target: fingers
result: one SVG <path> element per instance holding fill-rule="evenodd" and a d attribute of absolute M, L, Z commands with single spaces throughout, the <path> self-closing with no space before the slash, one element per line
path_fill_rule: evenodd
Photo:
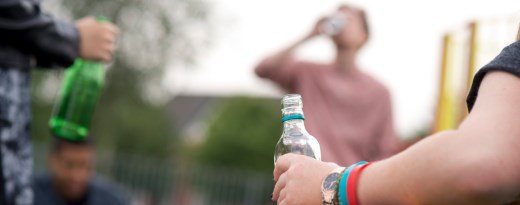
<path fill-rule="evenodd" d="M 285 201 L 286 196 L 287 192 L 287 189 L 282 189 L 279 194 L 279 196 L 277 200 L 277 203 L 280 204 L 284 201 Z"/>
<path fill-rule="evenodd" d="M 288 189 L 284 189 L 280 192 L 280 196 L 278 200 L 277 199 L 277 204 L 280 205 L 288 205 L 299 204 L 303 204 L 299 201 L 295 201 L 294 198 L 289 197 L 291 196 L 287 196 L 288 191 L 286 190 Z"/>
<path fill-rule="evenodd" d="M 287 204 L 287 200 L 285 200 L 285 198 L 287 191 L 284 189 L 282 189 L 281 193 L 280 191 L 280 196 L 276 202 L 278 205 Z"/>
<path fill-rule="evenodd" d="M 116 41 L 119 30 L 115 25 L 109 22 L 100 22 L 101 26 L 103 30 L 103 33 L 100 40 L 101 41 L 103 45 L 102 46 L 103 51 L 101 55 L 100 56 L 100 60 L 104 61 L 106 62 L 111 60 L 114 53 L 116 49 Z"/>
<path fill-rule="evenodd" d="M 101 37 L 100 37 L 103 42 L 112 44 L 114 43 L 116 39 L 116 35 L 113 34 L 109 32 L 105 32 L 107 33 L 103 33 Z"/>
<path fill-rule="evenodd" d="M 118 27 L 113 24 L 114 23 L 106 22 L 101 23 L 103 24 L 104 29 L 111 33 L 111 34 L 115 36 L 116 35 L 118 35 L 119 31 Z"/>
<path fill-rule="evenodd" d="M 116 49 L 116 43 L 117 37 L 119 30 L 116 25 L 109 22 L 101 22 L 97 21 L 93 16 L 89 16 L 81 19 L 76 22 L 76 25 L 79 31 L 80 37 L 80 49 L 79 56 L 84 59 L 100 61 L 110 61 Z"/>
<path fill-rule="evenodd" d="M 287 175 L 286 174 L 282 174 L 279 178 L 279 179 L 275 185 L 273 192 L 272 200 L 274 201 L 278 201 L 280 194 L 281 190 L 285 188 L 287 182 L 286 179 Z"/>
<path fill-rule="evenodd" d="M 103 49 L 103 55 L 101 60 L 106 61 L 110 61 L 116 49 L 115 38 L 116 37 L 112 37 L 109 39 L 105 39 L 105 42 L 102 49 Z"/>
<path fill-rule="evenodd" d="M 101 24 L 102 33 L 101 40 L 107 43 L 111 44 L 115 44 L 119 31 L 117 27 L 113 24 L 108 22 L 101 22 L 102 26 Z"/>
<path fill-rule="evenodd" d="M 108 52 L 102 52 L 104 53 L 100 54 L 99 59 L 100 60 L 104 62 L 107 62 L 111 60 L 112 58 L 112 54 L 114 53 L 110 52 L 106 51 Z"/>
<path fill-rule="evenodd" d="M 97 54 L 96 60 L 100 60 L 106 62 L 111 60 L 114 53 L 115 53 L 116 47 L 114 43 L 110 42 L 106 42 L 101 45 L 100 44 L 100 49 Z"/>
<path fill-rule="evenodd" d="M 106 45 L 104 49 L 105 51 L 111 54 L 113 54 L 115 52 L 116 48 L 115 44 L 113 43 Z"/>
<path fill-rule="evenodd" d="M 273 172 L 275 182 L 276 181 L 278 181 L 278 179 L 280 176 L 282 174 L 289 169 L 289 168 L 293 162 L 295 157 L 299 157 L 297 155 L 290 153 L 288 154 L 286 154 L 280 157 L 276 162 L 275 168 Z"/>
<path fill-rule="evenodd" d="M 309 187 L 319 187 L 318 182 L 324 173 L 330 173 L 331 170 L 338 166 L 333 163 L 325 163 L 317 161 L 317 160 L 307 156 L 295 154 L 287 154 L 278 158 L 273 173 L 276 183 L 273 191 L 272 200 L 277 201 L 278 205 L 289 204 L 301 204 L 301 202 L 310 202 L 315 203 L 320 201 L 314 201 L 319 198 L 315 191 L 308 191 L 306 185 L 310 183 Z"/>

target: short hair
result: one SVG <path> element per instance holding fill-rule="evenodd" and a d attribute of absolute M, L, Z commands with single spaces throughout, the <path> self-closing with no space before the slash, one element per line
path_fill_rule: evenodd
<path fill-rule="evenodd" d="M 93 143 L 91 139 L 89 138 L 85 139 L 87 140 L 79 141 L 72 141 L 63 139 L 56 137 L 54 137 L 51 153 L 53 154 L 57 154 L 58 153 L 65 147 L 79 147 L 92 149 L 93 147 Z"/>
<path fill-rule="evenodd" d="M 367 40 L 369 38 L 370 34 L 370 27 L 368 21 L 368 17 L 366 11 L 363 9 L 353 7 L 346 4 L 342 4 L 337 8 L 340 9 L 354 9 L 359 11 L 361 16 L 362 21 L 364 30 L 367 36 Z"/>

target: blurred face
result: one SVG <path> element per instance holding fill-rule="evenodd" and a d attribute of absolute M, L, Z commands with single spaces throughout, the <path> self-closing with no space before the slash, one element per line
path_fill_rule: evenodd
<path fill-rule="evenodd" d="M 342 13 L 346 16 L 347 21 L 345 26 L 342 31 L 338 34 L 332 37 L 333 40 L 337 46 L 342 47 L 360 48 L 366 42 L 367 38 L 367 34 L 365 30 L 363 22 L 363 18 L 361 12 L 357 9 L 343 7 L 337 10 Z"/>
<path fill-rule="evenodd" d="M 80 199 L 84 196 L 92 173 L 94 154 L 91 147 L 85 146 L 64 145 L 61 149 L 51 155 L 49 160 L 50 164 L 51 173 L 53 177 L 54 184 L 57 189 L 58 193 L 68 200 L 75 200 Z"/>

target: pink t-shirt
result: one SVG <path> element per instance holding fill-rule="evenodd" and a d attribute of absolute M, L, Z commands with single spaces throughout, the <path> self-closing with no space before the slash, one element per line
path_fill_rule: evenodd
<path fill-rule="evenodd" d="M 322 160 L 338 163 L 340 165 L 347 166 L 362 160 L 373 161 L 387 157 L 395 151 L 397 144 L 397 138 L 394 132 L 390 96 L 388 91 L 384 86 L 368 75 L 358 70 L 349 71 L 348 74 L 340 72 L 331 65 L 294 61 L 290 61 L 280 68 L 268 67 L 265 63 L 261 63 L 255 70 L 258 76 L 272 80 L 291 93 L 298 93 L 302 96 L 305 119 L 305 125 L 309 133 L 318 139 L 322 153 Z"/>

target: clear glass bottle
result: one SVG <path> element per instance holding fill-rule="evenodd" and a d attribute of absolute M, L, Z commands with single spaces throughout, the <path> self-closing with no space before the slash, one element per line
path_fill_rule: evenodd
<path fill-rule="evenodd" d="M 288 94 L 283 97 L 282 102 L 282 120 L 284 128 L 281 136 L 275 148 L 274 160 L 275 162 L 282 155 L 288 153 L 292 153 L 304 155 L 320 160 L 321 160 L 321 154 L 319 142 L 311 135 L 306 130 L 304 124 L 304 119 L 302 99 L 299 94 Z"/>
<path fill-rule="evenodd" d="M 321 32 L 329 36 L 333 36 L 337 35 L 341 33 L 345 27 L 347 23 L 347 19 L 346 15 L 340 12 L 337 12 L 328 17 L 321 23 L 320 28 Z"/>

